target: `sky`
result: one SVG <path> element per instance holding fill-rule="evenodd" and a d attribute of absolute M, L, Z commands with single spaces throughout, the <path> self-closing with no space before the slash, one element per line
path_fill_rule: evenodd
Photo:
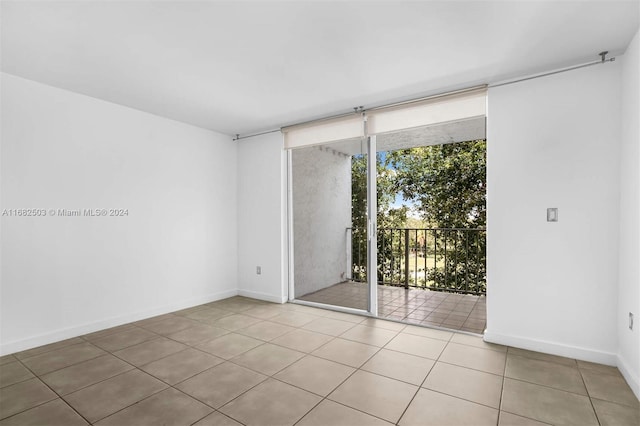
<path fill-rule="evenodd" d="M 415 205 L 412 201 L 408 200 L 404 200 L 401 193 L 397 193 L 395 199 L 390 206 L 393 208 L 399 208 L 405 205 L 411 209 L 408 216 L 413 217 L 419 217 L 415 212 Z M 387 156 L 387 152 L 382 151 L 377 153 L 383 163 L 385 162 Z M 391 164 L 387 164 L 387 169 L 394 170 L 394 168 Z"/>

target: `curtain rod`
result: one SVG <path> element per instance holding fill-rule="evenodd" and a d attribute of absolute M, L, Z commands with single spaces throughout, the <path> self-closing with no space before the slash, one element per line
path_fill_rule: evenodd
<path fill-rule="evenodd" d="M 563 68 L 554 70 L 531 75 L 488 85 L 489 88 L 502 86 L 530 80 L 542 77 L 553 75 L 596 65 L 603 64 L 609 62 L 614 62 L 616 58 L 614 57 L 607 59 L 606 56 L 609 52 L 608 51 L 604 51 L 599 53 L 601 59 L 599 60 Z"/>
<path fill-rule="evenodd" d="M 354 107 L 352 112 L 336 114 L 318 119 L 304 121 L 257 133 L 250 134 L 243 136 L 237 133 L 233 139 L 234 141 L 282 131 L 284 128 L 297 126 L 310 123 L 319 122 L 340 118 L 369 111 L 420 102 L 425 100 L 463 93 L 484 88 L 490 88 L 503 86 L 530 80 L 596 65 L 615 61 L 616 57 L 606 58 L 608 51 L 604 51 L 597 54 L 602 57 L 600 60 L 549 71 L 496 83 L 479 85 L 463 89 L 416 98 L 404 101 L 386 104 L 366 109 L 362 106 Z"/>
<path fill-rule="evenodd" d="M 278 132 L 282 130 L 279 128 L 276 129 L 268 130 L 256 133 L 249 134 L 242 136 L 239 134 L 235 134 L 235 135 L 232 140 L 235 141 L 253 137 L 255 137 L 267 134 Z"/>

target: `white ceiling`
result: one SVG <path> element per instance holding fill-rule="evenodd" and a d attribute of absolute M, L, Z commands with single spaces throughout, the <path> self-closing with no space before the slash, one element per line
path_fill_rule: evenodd
<path fill-rule="evenodd" d="M 5 72 L 228 134 L 246 134 L 349 110 L 355 106 L 368 106 L 475 85 L 596 59 L 600 50 L 622 53 L 639 27 L 639 1 L 528 2 L 362 2 L 243 2 L 133 1 L 124 2 L 108 1 L 34 2 L 2 1 L 1 64 Z"/>

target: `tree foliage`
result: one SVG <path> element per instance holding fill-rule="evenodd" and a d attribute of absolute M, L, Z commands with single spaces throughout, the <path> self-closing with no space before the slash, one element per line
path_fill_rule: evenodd
<path fill-rule="evenodd" d="M 356 281 L 366 281 L 367 223 L 367 155 L 357 155 L 352 157 L 352 256 L 355 269 Z M 395 172 L 387 167 L 388 163 L 383 160 L 383 155 L 379 152 L 376 156 L 377 194 L 377 218 L 378 228 L 389 228 L 406 226 L 408 209 L 405 205 L 396 209 L 391 207 L 396 195 L 396 185 Z M 384 248 L 379 245 L 378 249 L 381 258 L 384 258 L 385 252 Z"/>
<path fill-rule="evenodd" d="M 383 160 L 382 153 L 376 154 L 377 214 L 378 227 L 400 227 L 406 225 L 408 209 L 406 207 L 396 208 L 390 208 L 393 202 L 397 191 L 396 172 L 388 168 L 388 162 Z M 352 222 L 354 228 L 365 229 L 367 224 L 367 155 L 357 155 L 352 158 Z"/>
<path fill-rule="evenodd" d="M 484 228 L 486 224 L 486 140 L 477 140 L 466 142 L 422 147 L 376 154 L 378 201 L 377 217 L 379 233 L 378 244 L 378 282 L 412 281 L 412 285 L 466 292 L 483 292 L 485 288 L 486 239 L 484 232 L 464 231 L 473 228 Z M 352 160 L 352 178 L 353 246 L 354 280 L 366 280 L 366 179 L 366 156 L 355 156 Z M 424 270 L 423 279 L 417 279 L 404 264 L 408 246 L 415 257 L 414 273 L 420 255 L 425 265 L 428 258 L 433 260 L 434 266 Z M 396 194 L 400 194 L 423 220 L 419 221 L 409 216 L 409 207 L 392 207 Z M 434 231 L 405 232 L 396 228 L 423 228 L 438 228 Z M 451 228 L 463 228 L 456 232 Z"/>
<path fill-rule="evenodd" d="M 485 227 L 486 220 L 486 140 L 464 142 L 415 148 L 404 150 L 394 151 L 387 154 L 387 164 L 396 171 L 391 190 L 402 194 L 404 199 L 415 203 L 419 214 L 434 227 L 443 228 L 468 228 Z"/>

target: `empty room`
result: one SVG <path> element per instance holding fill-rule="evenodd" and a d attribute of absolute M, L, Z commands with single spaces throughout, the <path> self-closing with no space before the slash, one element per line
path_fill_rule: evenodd
<path fill-rule="evenodd" d="M 640 1 L 270 1 L 110 0 L 64 1 L 0 0 L 0 425 L 207 426 L 639 425 L 640 416 Z"/>

